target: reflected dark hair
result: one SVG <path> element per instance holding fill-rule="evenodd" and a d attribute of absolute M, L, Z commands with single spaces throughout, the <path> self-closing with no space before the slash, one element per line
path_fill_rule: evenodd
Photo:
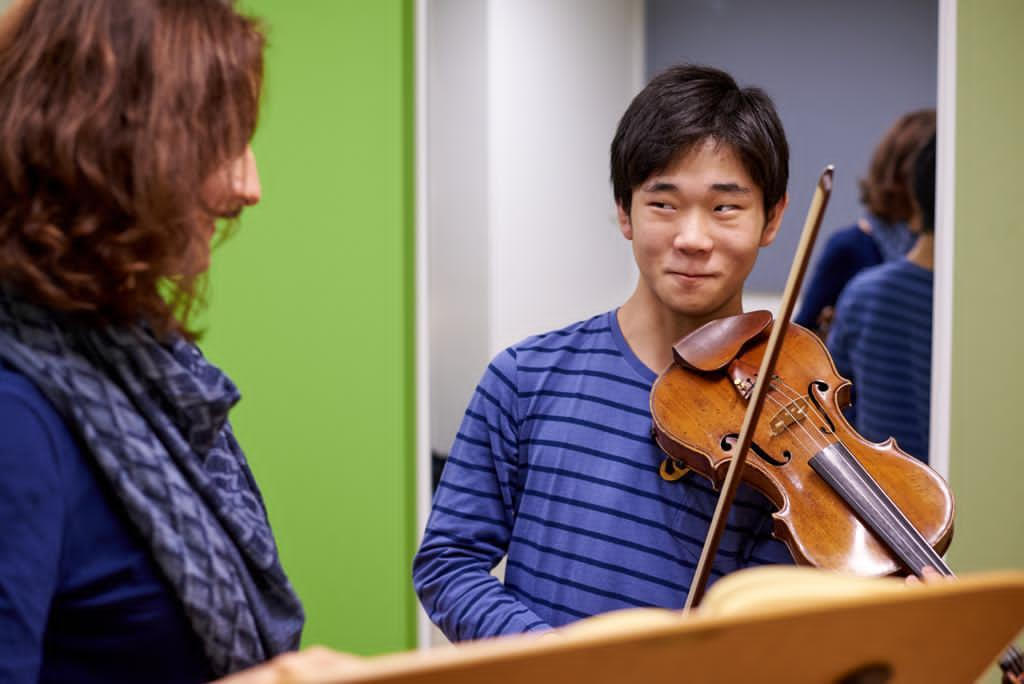
<path fill-rule="evenodd" d="M 699 65 L 678 65 L 661 72 L 635 97 L 620 121 L 611 146 L 611 176 L 615 200 L 628 215 L 630 210 L 633 190 L 654 174 L 664 170 L 675 160 L 707 139 L 729 146 L 735 151 L 747 172 L 762 191 L 766 218 L 770 218 L 775 207 L 785 194 L 788 181 L 789 149 L 783 128 L 771 99 L 759 88 L 740 88 L 732 77 L 721 70 Z"/>
<path fill-rule="evenodd" d="M 936 137 L 934 134 L 917 154 L 914 163 L 913 181 L 914 189 L 914 199 L 920 211 L 922 220 L 921 228 L 923 233 L 933 234 L 935 225 L 935 196 L 936 174 Z"/>
<path fill-rule="evenodd" d="M 899 118 L 885 134 L 873 153 L 866 177 L 860 180 L 860 200 L 871 213 L 890 223 L 910 220 L 914 210 L 912 194 L 913 164 L 916 153 L 936 131 L 936 115 L 934 109 L 924 109 L 905 114 Z"/>
<path fill-rule="evenodd" d="M 70 313 L 90 324 L 147 321 L 159 335 L 174 331 L 191 337 L 187 324 L 208 257 L 208 227 L 214 218 L 201 190 L 205 181 L 244 151 L 256 126 L 262 80 L 264 36 L 258 23 L 235 12 L 231 0 L 20 0 L 4 14 L 0 28 L 0 282 L 53 311 Z"/>

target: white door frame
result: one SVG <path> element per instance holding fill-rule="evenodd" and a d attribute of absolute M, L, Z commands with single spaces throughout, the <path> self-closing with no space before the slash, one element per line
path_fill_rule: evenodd
<path fill-rule="evenodd" d="M 937 131 L 938 158 L 936 188 L 935 287 L 934 291 L 930 455 L 931 466 L 945 478 L 949 477 L 951 404 L 955 187 L 956 59 L 957 0 L 939 0 Z M 415 0 L 415 182 L 416 384 L 416 528 L 418 536 L 425 527 L 430 509 L 432 476 L 429 398 L 429 330 L 427 229 L 427 91 L 427 38 L 428 0 Z M 417 640 L 420 649 L 429 647 L 431 624 L 422 607 L 417 608 Z"/>
<path fill-rule="evenodd" d="M 929 460 L 932 467 L 948 481 L 950 466 L 950 446 L 953 314 L 953 287 L 955 211 L 956 69 L 957 0 L 939 0 L 939 15 L 937 99 L 937 146 L 934 291 L 933 298 L 933 332 L 930 439 Z"/>

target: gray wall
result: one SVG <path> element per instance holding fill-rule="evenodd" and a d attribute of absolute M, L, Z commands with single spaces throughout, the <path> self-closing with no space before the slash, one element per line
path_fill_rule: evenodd
<path fill-rule="evenodd" d="M 900 114 L 914 109 L 936 106 L 938 0 L 820 0 L 814 3 L 796 0 L 646 0 L 646 69 L 648 77 L 679 61 L 703 63 L 729 71 L 742 85 L 762 86 L 775 101 L 791 146 L 790 206 L 778 241 L 763 253 L 746 287 L 753 292 L 781 292 L 817 176 L 828 162 L 836 165 L 836 187 L 825 218 L 817 252 L 831 231 L 853 223 L 861 213 L 856 186 L 881 135 Z"/>

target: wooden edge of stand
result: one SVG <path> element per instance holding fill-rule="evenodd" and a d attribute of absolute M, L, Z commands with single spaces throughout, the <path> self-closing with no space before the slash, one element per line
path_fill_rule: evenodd
<path fill-rule="evenodd" d="M 568 676 L 595 684 L 633 679 L 649 683 L 675 681 L 683 674 L 697 681 L 732 681 L 750 667 L 761 681 L 831 681 L 861 666 L 884 666 L 892 669 L 892 681 L 969 682 L 981 674 L 1024 625 L 1024 571 L 1005 571 L 972 574 L 953 581 L 893 587 L 894 580 L 873 580 L 886 583 L 884 590 L 836 597 L 794 597 L 728 615 L 697 613 L 689 616 L 661 609 L 632 609 L 591 618 L 554 632 L 559 636 L 530 634 L 477 641 L 457 646 L 332 662 L 329 653 L 303 666 L 303 653 L 293 654 L 287 671 L 252 681 L 335 684 L 350 682 L 464 682 L 561 681 Z"/>

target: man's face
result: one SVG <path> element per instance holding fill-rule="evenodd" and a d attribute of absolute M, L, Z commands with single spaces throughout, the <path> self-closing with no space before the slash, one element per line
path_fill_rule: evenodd
<path fill-rule="evenodd" d="M 698 144 L 686 155 L 674 161 L 664 171 L 654 174 L 633 191 L 630 216 L 619 207 L 619 224 L 623 235 L 631 241 L 641 280 L 639 288 L 644 301 L 659 310 L 691 319 L 709 320 L 742 312 L 742 287 L 755 262 L 759 247 L 769 245 L 775 237 L 788 199 L 781 200 L 766 224 L 762 191 L 752 180 L 732 148 L 708 140 Z"/>

